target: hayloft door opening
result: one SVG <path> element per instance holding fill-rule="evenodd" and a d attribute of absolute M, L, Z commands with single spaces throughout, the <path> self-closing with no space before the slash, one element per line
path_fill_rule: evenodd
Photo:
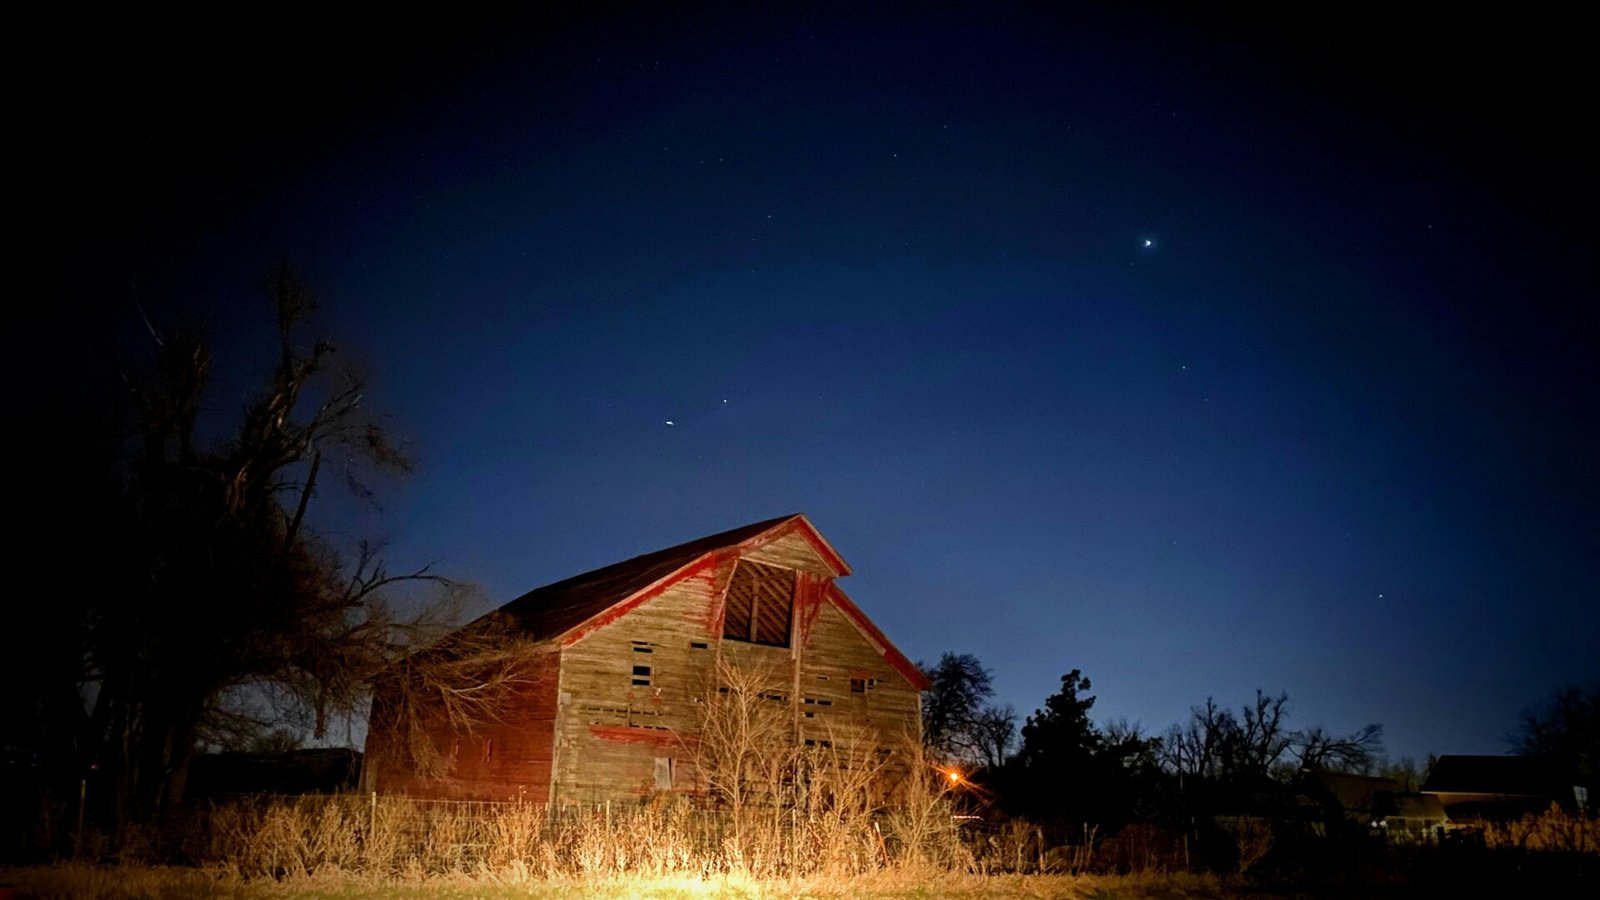
<path fill-rule="evenodd" d="M 726 595 L 723 638 L 780 647 L 789 647 L 796 579 L 794 570 L 770 566 L 741 559 L 737 563 Z"/>

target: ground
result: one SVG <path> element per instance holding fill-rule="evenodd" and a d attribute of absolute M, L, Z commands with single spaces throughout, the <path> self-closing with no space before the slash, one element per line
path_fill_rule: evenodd
<path fill-rule="evenodd" d="M 1198 900 L 1239 895 L 1216 879 L 1203 876 L 1131 876 L 1127 877 L 888 875 L 837 882 L 759 882 L 733 877 L 705 880 L 676 877 L 595 881 L 527 881 L 519 883 L 497 878 L 441 878 L 415 882 L 365 881 L 347 877 L 283 881 L 246 880 L 191 869 L 68 865 L 0 870 L 0 900 L 23 897 L 110 900 L 125 898 L 331 898 L 399 898 L 467 900 L 481 898 L 663 898 L 667 900 L 708 897 L 737 898 L 918 898 L 1119 898 L 1163 900 Z"/>

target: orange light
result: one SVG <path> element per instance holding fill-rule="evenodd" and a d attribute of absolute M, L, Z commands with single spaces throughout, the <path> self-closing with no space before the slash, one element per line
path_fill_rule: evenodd
<path fill-rule="evenodd" d="M 949 780 L 953 783 L 958 783 L 961 779 L 959 772 L 955 770 L 951 770 L 947 773 Z"/>

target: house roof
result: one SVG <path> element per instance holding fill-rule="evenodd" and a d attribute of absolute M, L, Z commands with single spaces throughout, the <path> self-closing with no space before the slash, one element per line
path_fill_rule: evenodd
<path fill-rule="evenodd" d="M 1486 756 L 1449 755 L 1438 757 L 1421 789 L 1425 793 L 1461 793 L 1512 796 L 1552 796 L 1561 789 L 1559 782 L 1541 760 L 1524 756 Z"/>
<path fill-rule="evenodd" d="M 802 514 L 792 514 L 736 528 L 616 563 L 532 590 L 487 615 L 494 617 L 511 616 L 522 631 L 535 641 L 562 639 L 567 643 L 601 623 L 634 606 L 644 598 L 726 554 L 795 532 L 802 536 L 835 574 L 848 575 L 851 570 Z M 921 691 L 929 687 L 925 677 L 836 586 L 828 592 L 828 598 L 860 628 L 878 648 L 888 662 Z"/>
<path fill-rule="evenodd" d="M 1310 782 L 1320 787 L 1327 797 L 1346 810 L 1372 810 L 1376 795 L 1384 793 L 1392 794 L 1401 792 L 1403 786 L 1393 779 L 1355 774 L 1328 772 L 1317 772 L 1308 776 Z"/>

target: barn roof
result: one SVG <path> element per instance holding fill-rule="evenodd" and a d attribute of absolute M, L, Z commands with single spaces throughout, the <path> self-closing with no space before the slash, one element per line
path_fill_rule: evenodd
<path fill-rule="evenodd" d="M 734 546 L 795 519 L 799 515 L 790 515 L 751 524 L 629 559 L 537 588 L 507 603 L 497 613 L 512 615 L 533 640 L 554 638 L 584 623 L 620 602 L 674 573 L 708 553 Z"/>
<path fill-rule="evenodd" d="M 561 638 L 632 598 L 675 580 L 711 555 L 734 550 L 764 538 L 798 531 L 838 575 L 850 574 L 850 569 L 802 514 L 797 513 L 739 527 L 616 563 L 535 589 L 505 604 L 489 616 L 510 616 L 531 639 L 539 641 Z M 836 587 L 830 593 L 830 599 L 881 646 L 880 651 L 920 689 L 926 689 L 926 679 Z"/>

